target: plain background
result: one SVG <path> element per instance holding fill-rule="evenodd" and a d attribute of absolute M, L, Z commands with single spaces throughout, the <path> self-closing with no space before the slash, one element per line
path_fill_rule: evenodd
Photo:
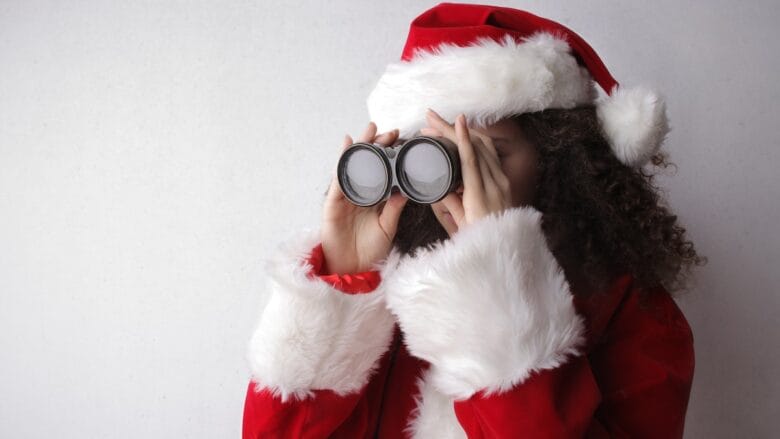
<path fill-rule="evenodd" d="M 248 371 L 244 356 L 263 298 L 262 261 L 285 235 L 319 224 L 322 202 L 345 132 L 357 136 L 368 122 L 365 99 L 387 64 L 399 58 L 411 19 L 436 2 L 281 2 L 45 2 L 0 0 L 0 415 L 0 438 L 136 438 L 239 438 Z M 564 2 L 548 1 L 498 2 L 560 21 L 591 43 L 620 84 L 656 86 L 666 97 L 672 129 L 665 146 L 676 166 L 657 178 L 699 252 L 710 260 L 699 272 L 694 291 L 678 300 L 694 331 L 697 365 L 685 432 L 689 438 L 776 437 L 780 360 L 777 328 L 780 243 L 776 229 L 780 216 L 777 169 L 780 157 L 778 62 L 780 3 L 773 1 Z"/>

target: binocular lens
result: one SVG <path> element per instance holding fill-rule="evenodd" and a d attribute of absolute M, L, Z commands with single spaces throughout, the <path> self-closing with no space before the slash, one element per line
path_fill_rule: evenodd
<path fill-rule="evenodd" d="M 380 200 L 387 190 L 388 178 L 385 164 L 382 157 L 372 150 L 367 148 L 357 148 L 346 157 L 345 170 L 342 182 L 356 202 L 363 204 L 370 204 Z"/>
<path fill-rule="evenodd" d="M 416 136 L 408 140 L 400 139 L 391 147 L 361 142 L 353 144 L 342 153 L 337 166 L 337 178 L 342 192 L 349 201 L 360 206 L 372 206 L 389 198 L 396 187 L 404 195 L 418 203 L 435 203 L 456 187 L 460 180 L 460 169 L 457 144 L 444 138 L 436 138 L 425 136 Z"/>
<path fill-rule="evenodd" d="M 399 158 L 397 169 L 397 174 L 403 181 L 407 190 L 416 199 L 420 202 L 428 202 L 436 200 L 448 190 L 451 171 L 448 158 L 442 149 L 428 142 L 414 143 L 413 148 L 409 148 Z"/>

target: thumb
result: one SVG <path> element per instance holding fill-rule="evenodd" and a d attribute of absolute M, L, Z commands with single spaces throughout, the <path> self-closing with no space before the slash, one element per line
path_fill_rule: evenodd
<path fill-rule="evenodd" d="M 402 210 L 408 200 L 404 195 L 398 192 L 391 195 L 391 196 L 385 203 L 379 217 L 379 222 L 382 229 L 389 235 L 394 236 L 396 232 Z"/>

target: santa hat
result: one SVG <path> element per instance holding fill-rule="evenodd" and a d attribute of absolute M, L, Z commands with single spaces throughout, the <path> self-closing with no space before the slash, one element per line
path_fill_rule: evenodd
<path fill-rule="evenodd" d="M 596 104 L 599 123 L 616 156 L 626 165 L 639 167 L 646 163 L 662 144 L 669 129 L 664 99 L 659 93 L 646 86 L 620 87 L 592 48 L 578 35 L 563 25 L 521 10 L 496 6 L 449 3 L 441 3 L 416 17 L 412 23 L 400 62 L 389 64 L 367 99 L 368 111 L 380 132 L 399 128 L 401 137 L 409 137 L 425 125 L 425 110 L 430 107 L 450 122 L 460 113 L 466 114 L 468 125 L 484 127 L 512 115 L 555 108 L 568 109 L 585 104 Z M 605 91 L 606 95 L 599 98 L 595 82 Z"/>

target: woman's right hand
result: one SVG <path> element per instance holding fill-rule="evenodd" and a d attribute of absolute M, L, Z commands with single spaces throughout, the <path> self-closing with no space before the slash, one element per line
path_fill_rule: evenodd
<path fill-rule="evenodd" d="M 374 264 L 389 255 L 397 228 L 401 212 L 407 200 L 400 192 L 393 193 L 388 200 L 369 207 L 363 207 L 352 204 L 342 193 L 334 170 L 332 181 L 324 205 L 321 237 L 324 261 L 321 274 L 344 274 L 357 273 L 371 270 Z M 357 142 L 375 143 L 390 147 L 397 139 L 399 133 L 398 129 L 376 136 L 377 126 L 371 122 L 359 138 Z M 342 146 L 342 152 L 349 146 L 354 143 L 351 137 L 347 135 Z"/>

